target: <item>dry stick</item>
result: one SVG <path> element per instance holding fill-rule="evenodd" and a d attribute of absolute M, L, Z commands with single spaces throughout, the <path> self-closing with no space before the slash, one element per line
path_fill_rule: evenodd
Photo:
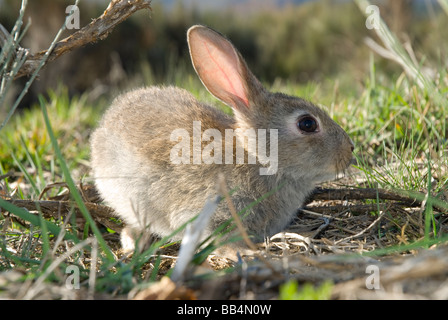
<path fill-rule="evenodd" d="M 369 225 L 368 227 L 364 229 L 360 232 L 356 234 L 339 240 L 334 242 L 335 246 L 336 245 L 344 241 L 351 240 L 355 238 L 359 237 L 365 233 L 373 228 L 382 218 L 387 211 L 388 210 L 383 210 L 380 214 L 378 218 Z"/>
<path fill-rule="evenodd" d="M 335 217 L 330 215 L 322 214 L 324 213 L 314 212 L 314 210 L 316 208 L 312 207 L 311 210 L 303 209 L 299 209 L 299 211 L 304 213 L 322 218 L 325 218 L 333 220 L 341 221 L 345 221 L 347 219 Z M 347 210 L 347 207 L 345 206 L 344 205 L 343 210 Z M 323 207 L 323 209 L 328 208 L 332 208 L 330 207 Z M 312 209 L 313 211 L 311 211 Z"/>
<path fill-rule="evenodd" d="M 11 177 L 15 175 L 14 172 L 10 171 L 10 172 L 5 173 L 7 174 L 0 175 L 0 180 L 4 180 L 3 179 Z"/>
<path fill-rule="evenodd" d="M 368 188 L 358 189 L 325 189 L 317 188 L 310 197 L 309 201 L 316 200 L 344 200 L 342 199 L 353 200 L 378 199 L 377 197 L 382 200 L 387 200 L 402 201 L 408 204 L 418 206 L 421 202 L 416 199 L 412 197 L 405 196 L 401 194 L 392 191 L 381 189 Z"/>
<path fill-rule="evenodd" d="M 386 203 L 380 203 L 379 205 L 377 204 L 348 205 L 325 206 L 311 207 L 306 207 L 298 210 L 309 214 L 313 214 L 312 211 L 316 215 L 336 220 L 338 219 L 328 214 L 341 214 L 346 212 L 357 213 L 364 213 L 370 211 L 377 211 L 379 206 L 381 208 L 388 206 Z M 323 214 L 326 213 L 327 215 Z M 343 220 L 345 219 L 340 219 Z"/>
<path fill-rule="evenodd" d="M 360 200 L 371 199 L 375 200 L 377 199 L 384 200 L 399 201 L 401 205 L 406 205 L 410 207 L 420 207 L 423 201 L 428 197 L 427 193 L 416 192 L 412 191 L 398 190 L 395 191 L 391 190 L 368 188 L 356 189 L 323 189 L 317 188 L 313 194 L 309 198 L 305 204 L 307 204 L 314 200 Z M 444 212 L 447 210 L 443 201 L 433 198 L 434 202 L 432 203 L 433 207 Z"/>
<path fill-rule="evenodd" d="M 254 253 L 275 275 L 280 276 L 282 275 L 261 255 L 257 253 L 258 249 L 254 243 L 250 239 L 242 223 L 240 218 L 237 213 L 228 191 L 224 176 L 222 173 L 218 175 L 218 186 L 222 195 L 226 199 L 229 209 L 238 229 L 242 236 L 244 241 L 249 248 L 254 251 Z"/>
<path fill-rule="evenodd" d="M 48 185 L 46 185 L 39 195 L 38 198 L 40 201 L 46 193 L 52 189 L 57 187 L 60 188 L 64 187 L 65 188 L 68 190 L 69 190 L 68 184 L 65 182 L 55 182 L 57 183 L 52 183 Z"/>
<path fill-rule="evenodd" d="M 38 206 L 42 213 L 46 217 L 52 217 L 59 220 L 58 214 L 62 211 L 67 212 L 74 206 L 77 211 L 76 204 L 71 201 L 56 201 L 42 200 L 38 201 L 28 200 L 5 200 L 19 207 L 25 208 L 31 211 L 38 210 Z M 113 211 L 114 210 L 107 206 L 101 205 L 95 203 L 85 202 L 85 204 L 95 221 L 105 226 L 118 232 L 123 228 L 109 219 L 109 218 L 114 217 Z M 83 217 L 79 216 L 80 221 L 83 221 Z"/>
<path fill-rule="evenodd" d="M 95 19 L 89 24 L 68 37 L 56 43 L 48 58 L 47 62 L 52 61 L 73 50 L 91 43 L 97 42 L 99 40 L 104 40 L 112 31 L 116 26 L 125 20 L 134 13 L 142 9 L 150 9 L 151 0 L 112 0 L 107 8 L 101 16 Z M 38 67 L 42 59 L 47 54 L 47 50 L 30 55 L 16 76 L 16 79 L 20 77 L 32 74 Z"/>

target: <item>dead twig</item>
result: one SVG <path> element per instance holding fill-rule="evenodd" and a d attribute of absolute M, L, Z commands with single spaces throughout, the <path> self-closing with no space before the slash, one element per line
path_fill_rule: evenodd
<path fill-rule="evenodd" d="M 30 211 L 41 211 L 43 216 L 46 218 L 51 218 L 60 219 L 61 217 L 65 219 L 66 215 L 62 215 L 62 213 L 69 213 L 73 207 L 78 214 L 76 220 L 77 224 L 84 224 L 85 222 L 77 208 L 75 203 L 71 201 L 65 201 L 43 200 L 36 201 L 30 200 L 5 200 L 19 207 L 24 208 Z M 86 202 L 85 204 L 90 213 L 95 221 L 100 224 L 117 232 L 121 232 L 123 227 L 109 219 L 115 216 L 112 208 L 94 203 Z"/>
<path fill-rule="evenodd" d="M 349 212 L 353 214 L 363 214 L 367 212 L 377 211 L 378 209 L 383 210 L 387 204 L 383 203 L 378 204 L 372 204 L 350 205 L 346 205 L 324 206 L 320 206 L 306 207 L 298 211 L 303 212 L 309 214 L 311 210 L 312 212 L 322 214 L 326 214 L 328 218 L 335 219 L 330 215 L 335 214 L 339 214 Z"/>
<path fill-rule="evenodd" d="M 349 201 L 354 200 L 363 200 L 370 199 L 374 200 L 378 199 L 380 200 L 397 201 L 400 205 L 404 205 L 410 207 L 421 207 L 429 196 L 425 193 L 414 191 L 397 190 L 393 191 L 391 190 L 367 188 L 352 189 L 348 188 L 336 189 L 325 189 L 317 188 L 311 196 L 307 200 L 305 204 L 309 204 L 313 201 L 317 201 L 321 200 L 325 201 L 332 200 L 345 200 Z M 432 197 L 432 206 L 438 210 L 445 212 L 447 211 L 446 204 L 442 201 L 436 198 Z"/>
<path fill-rule="evenodd" d="M 389 190 L 368 188 L 358 189 L 343 188 L 341 189 L 325 189 L 317 188 L 308 200 L 308 203 L 315 200 L 357 200 L 374 199 L 398 201 L 403 202 L 409 205 L 414 206 L 418 206 L 422 203 L 415 198 L 408 196 L 395 192 Z"/>
<path fill-rule="evenodd" d="M 373 228 L 383 217 L 387 210 L 383 210 L 385 211 L 382 211 L 376 220 L 371 223 L 368 227 L 363 229 L 363 230 L 356 234 L 336 241 L 333 243 L 336 245 L 342 242 L 344 242 L 357 238 L 361 236 Z"/>
<path fill-rule="evenodd" d="M 94 43 L 100 40 L 104 40 L 112 31 L 116 26 L 128 18 L 134 13 L 143 9 L 150 9 L 151 0 L 112 0 L 107 8 L 101 16 L 95 19 L 89 24 L 68 37 L 56 43 L 48 58 L 47 63 L 54 60 L 67 53 L 90 43 Z M 29 55 L 22 67 L 18 72 L 15 78 L 31 75 L 39 66 L 43 57 L 47 54 L 47 50 Z"/>

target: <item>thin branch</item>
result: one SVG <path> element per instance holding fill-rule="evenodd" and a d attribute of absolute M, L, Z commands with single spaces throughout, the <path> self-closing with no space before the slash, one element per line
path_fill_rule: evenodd
<path fill-rule="evenodd" d="M 382 189 L 367 188 L 359 189 L 325 189 L 317 188 L 308 200 L 308 203 L 315 200 L 357 200 L 374 199 L 398 201 L 403 202 L 412 206 L 419 206 L 422 202 L 410 196 L 406 196 L 402 194 L 388 190 Z"/>
<path fill-rule="evenodd" d="M 345 242 L 359 237 L 366 233 L 368 231 L 372 229 L 382 218 L 387 211 L 385 210 L 386 211 L 382 211 L 376 220 L 371 223 L 368 227 L 363 229 L 363 230 L 356 234 L 336 241 L 333 243 L 336 245 L 342 242 Z"/>
<path fill-rule="evenodd" d="M 60 219 L 61 217 L 65 219 L 65 214 L 69 213 L 73 206 L 77 212 L 76 202 L 68 201 L 55 201 L 41 200 L 37 201 L 29 200 L 5 200 L 19 207 L 25 208 L 31 211 L 40 210 L 45 218 L 51 217 L 55 219 Z M 110 220 L 111 217 L 115 217 L 114 211 L 109 207 L 93 203 L 85 203 L 86 207 L 89 211 L 94 221 L 117 232 L 121 232 L 122 226 Z M 77 223 L 84 224 L 85 222 L 79 211 L 76 220 Z"/>
<path fill-rule="evenodd" d="M 330 218 L 334 220 L 339 220 L 343 221 L 345 219 L 335 219 L 333 215 L 346 213 L 348 212 L 352 214 L 363 214 L 367 212 L 375 212 L 379 210 L 377 209 L 384 210 L 387 206 L 387 204 L 380 203 L 382 204 L 373 204 L 351 205 L 346 205 L 324 206 L 316 206 L 300 208 L 299 211 L 307 214 L 314 215 L 318 215 L 324 218 Z"/>
<path fill-rule="evenodd" d="M 112 31 L 115 27 L 136 12 L 143 9 L 151 9 L 150 4 L 152 0 L 112 0 L 107 8 L 101 16 L 95 19 L 89 24 L 68 37 L 56 43 L 49 55 L 46 50 L 30 55 L 22 67 L 17 74 L 16 78 L 32 74 L 38 67 L 43 57 L 48 54 L 47 62 L 52 61 L 67 53 L 90 43 L 94 43 L 100 40 L 104 40 Z"/>

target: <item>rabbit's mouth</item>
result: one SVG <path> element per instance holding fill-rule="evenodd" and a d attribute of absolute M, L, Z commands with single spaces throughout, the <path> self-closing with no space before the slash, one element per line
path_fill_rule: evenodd
<path fill-rule="evenodd" d="M 327 181 L 331 181 L 342 178 L 345 174 L 345 171 L 340 172 L 332 171 L 334 172 L 322 173 L 316 176 L 314 180 L 315 184 L 317 184 L 322 183 Z"/>
<path fill-rule="evenodd" d="M 354 157 L 349 157 L 351 158 L 346 157 L 348 158 L 341 158 L 336 162 L 335 169 L 335 178 L 333 179 L 338 179 L 344 177 L 349 166 L 356 163 L 356 161 Z"/>
<path fill-rule="evenodd" d="M 344 177 L 348 168 L 352 163 L 352 158 L 339 158 L 331 165 L 326 170 L 322 168 L 318 169 L 316 168 L 317 173 L 315 171 L 313 179 L 316 184 L 328 181 L 336 180 Z"/>
<path fill-rule="evenodd" d="M 279 168 L 277 177 L 289 177 L 301 182 L 303 184 L 304 183 L 312 185 L 316 185 L 326 181 L 330 181 L 344 177 L 347 166 L 341 166 L 340 168 L 336 168 L 340 166 L 331 165 L 326 168 L 323 168 L 319 166 L 308 167 L 307 170 L 298 170 L 296 166 L 283 167 Z"/>

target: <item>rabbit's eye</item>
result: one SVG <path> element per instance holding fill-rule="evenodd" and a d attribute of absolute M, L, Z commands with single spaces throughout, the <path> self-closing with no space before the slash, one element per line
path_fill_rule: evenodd
<path fill-rule="evenodd" d="M 318 125 L 317 120 L 310 116 L 304 116 L 300 118 L 299 119 L 297 125 L 302 132 L 308 133 L 312 133 L 316 132 L 318 128 Z"/>

